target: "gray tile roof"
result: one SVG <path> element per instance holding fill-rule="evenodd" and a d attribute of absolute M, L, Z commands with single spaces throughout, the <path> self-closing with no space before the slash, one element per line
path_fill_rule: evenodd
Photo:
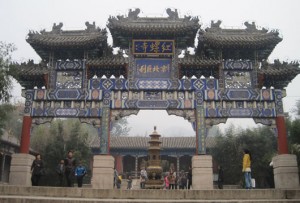
<path fill-rule="evenodd" d="M 149 146 L 148 141 L 150 141 L 150 137 L 133 137 L 127 136 L 129 137 L 111 137 L 110 140 L 110 144 L 111 148 L 116 149 L 125 149 L 123 148 L 135 149 L 148 148 Z M 161 143 L 161 147 L 164 149 L 171 148 L 175 149 L 178 148 L 178 149 L 183 148 L 196 148 L 196 137 L 161 137 L 160 139 Z M 215 145 L 215 139 L 212 137 L 207 137 L 206 141 L 206 145 L 209 149 Z M 99 137 L 96 137 L 94 141 L 90 144 L 92 148 L 97 148 L 100 146 L 100 142 Z"/>

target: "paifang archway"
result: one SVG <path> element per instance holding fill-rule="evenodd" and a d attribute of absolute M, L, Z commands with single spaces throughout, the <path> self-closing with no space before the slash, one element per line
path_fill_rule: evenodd
<path fill-rule="evenodd" d="M 284 87 L 300 72 L 298 64 L 275 61 L 271 64 L 266 61 L 276 45 L 282 40 L 278 35 L 278 31 L 259 30 L 254 23 L 245 22 L 245 29 L 224 29 L 220 27 L 221 21 L 211 23 L 211 27 L 202 30 L 197 17 L 187 16 L 180 18 L 176 10 L 167 9 L 168 17 L 139 17 L 140 9 L 130 10 L 127 16 L 109 17 L 107 26 L 113 37 L 113 47 L 120 47 L 118 55 L 112 55 L 112 48 L 107 43 L 107 33 L 105 29 L 100 29 L 86 21 L 86 30 L 62 30 L 62 22 L 58 25 L 54 24 L 51 31 L 30 32 L 26 40 L 43 60 L 40 64 L 35 64 L 31 61 L 20 65 L 18 73 L 15 77 L 26 90 L 22 93 L 26 99 L 21 146 L 21 152 L 27 153 L 29 149 L 29 141 L 30 127 L 32 122 L 37 124 L 49 121 L 55 117 L 78 117 L 83 122 L 89 123 L 99 127 L 100 145 L 100 154 L 109 154 L 109 138 L 110 124 L 116 118 L 133 114 L 137 114 L 140 109 L 155 109 L 166 110 L 171 115 L 177 115 L 186 118 L 193 124 L 197 138 L 197 145 L 196 154 L 206 154 L 205 141 L 207 130 L 210 126 L 223 122 L 228 118 L 253 118 L 255 122 L 271 126 L 278 134 L 279 153 L 288 153 L 282 99 L 285 95 Z M 194 47 L 195 37 L 198 37 L 198 43 L 192 56 L 187 50 L 188 47 Z M 186 50 L 184 56 L 180 57 L 182 50 Z"/>

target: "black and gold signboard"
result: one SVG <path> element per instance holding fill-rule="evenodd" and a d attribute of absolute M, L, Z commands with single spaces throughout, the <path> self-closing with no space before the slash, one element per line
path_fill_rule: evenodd
<path fill-rule="evenodd" d="M 136 55 L 166 55 L 170 56 L 174 54 L 174 40 L 133 40 L 133 54 Z"/>

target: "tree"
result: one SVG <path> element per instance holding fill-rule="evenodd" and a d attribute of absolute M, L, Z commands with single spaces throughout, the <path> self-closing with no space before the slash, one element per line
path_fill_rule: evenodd
<path fill-rule="evenodd" d="M 286 119 L 286 123 L 288 134 L 288 140 L 289 146 L 291 153 L 297 155 L 298 167 L 300 163 L 300 117 L 299 119 L 300 113 L 300 101 L 299 99 L 296 103 L 296 107 L 294 111 L 297 114 L 298 118 L 297 116 L 294 120 L 290 119 L 292 118 Z"/>
<path fill-rule="evenodd" d="M 127 136 L 129 135 L 129 131 L 132 129 L 128 127 L 128 123 L 127 118 L 122 118 L 116 121 L 112 124 L 111 136 Z"/>
<path fill-rule="evenodd" d="M 1 41 L 0 42 L 0 102 L 8 102 L 11 96 L 10 91 L 12 87 L 12 79 L 9 75 L 9 71 L 11 60 L 11 53 L 15 50 L 16 50 L 15 46 L 12 44 L 7 44 Z"/>
<path fill-rule="evenodd" d="M 92 153 L 90 147 L 90 136 L 89 132 L 94 132 L 95 129 L 91 130 L 92 131 L 87 130 L 86 125 L 82 125 L 77 119 L 56 119 L 50 124 L 45 124 L 38 126 L 34 127 L 31 140 L 31 147 L 36 151 L 42 154 L 45 165 L 47 170 L 47 174 L 41 182 L 42 185 L 46 185 L 53 186 L 57 185 L 57 175 L 55 169 L 60 160 L 65 158 L 68 150 L 74 150 L 74 157 L 78 160 L 82 160 L 83 164 L 88 168 Z M 91 125 L 89 128 L 93 128 Z"/>
<path fill-rule="evenodd" d="M 247 130 L 239 129 L 238 131 L 234 129 L 234 126 L 231 126 L 225 133 L 225 135 L 216 136 L 216 144 L 211 153 L 214 159 L 218 164 L 223 166 L 224 172 L 224 180 L 225 184 L 242 184 L 243 179 L 242 168 L 242 163 L 243 149 L 246 148 L 250 150 L 252 157 L 252 171 L 253 176 L 256 180 L 257 186 L 262 188 L 265 187 L 272 187 L 273 181 L 272 183 L 273 177 L 272 171 L 269 165 L 273 157 L 276 153 L 276 138 L 273 132 L 267 127 L 260 127 L 252 129 L 245 129 Z"/>
<path fill-rule="evenodd" d="M 0 137 L 3 133 L 5 123 L 4 121 L 8 118 L 8 114 L 14 110 L 13 106 L 9 104 L 5 104 L 3 103 L 8 102 L 11 96 L 10 94 L 10 90 L 12 87 L 12 82 L 11 78 L 8 74 L 9 68 L 11 61 L 11 54 L 15 49 L 15 48 L 13 44 L 7 44 L 1 41 L 0 42 L 0 103 L 2 103 L 0 106 Z"/>
<path fill-rule="evenodd" d="M 10 113 L 13 112 L 14 108 L 15 107 L 10 104 L 6 103 L 5 104 L 1 104 L 0 107 L 0 136 L 4 134 L 3 133 L 5 129 L 5 125 Z"/>
<path fill-rule="evenodd" d="M 13 136 L 19 140 L 20 140 L 21 133 L 22 127 L 22 114 L 24 109 L 24 105 L 20 103 L 17 104 L 12 106 L 13 105 L 8 105 L 11 106 L 10 108 L 5 110 L 7 114 L 6 118 L 4 121 L 4 130 L 11 136 Z"/>

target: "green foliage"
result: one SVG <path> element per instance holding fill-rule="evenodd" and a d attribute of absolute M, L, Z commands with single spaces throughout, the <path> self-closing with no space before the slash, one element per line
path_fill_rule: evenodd
<path fill-rule="evenodd" d="M 257 187 L 268 187 L 272 186 L 272 175 L 269 165 L 273 157 L 276 153 L 276 138 L 271 130 L 267 127 L 261 127 L 253 129 L 241 130 L 236 131 L 232 125 L 223 135 L 216 136 L 216 145 L 212 151 L 212 155 L 214 159 L 218 164 L 223 166 L 224 174 L 224 180 L 225 184 L 242 184 L 243 181 L 242 166 L 243 149 L 247 148 L 250 150 L 252 157 L 252 176 L 256 179 Z"/>
<path fill-rule="evenodd" d="M 292 144 L 300 144 L 300 119 L 296 119 L 292 121 L 291 121 L 288 127 L 289 142 Z"/>
<path fill-rule="evenodd" d="M 6 124 L 6 122 L 9 118 L 11 112 L 13 112 L 14 108 L 14 106 L 10 104 L 6 103 L 0 105 L 0 136 L 2 135 L 4 130 L 5 130 Z"/>
<path fill-rule="evenodd" d="M 42 185 L 49 185 L 56 186 L 58 181 L 55 169 L 61 159 L 65 159 L 69 150 L 72 150 L 77 161 L 82 160 L 82 162 L 88 169 L 92 155 L 91 150 L 89 144 L 90 143 L 89 139 L 90 135 L 85 125 L 81 124 L 77 119 L 69 119 L 65 120 L 59 119 L 55 119 L 50 125 L 48 124 L 41 125 L 35 128 L 32 134 L 31 147 L 43 155 L 43 159 L 45 163 L 47 170 L 47 176 L 42 179 Z"/>
<path fill-rule="evenodd" d="M 297 157 L 298 162 L 298 166 L 299 168 L 300 160 L 300 118 L 299 120 L 300 112 L 300 101 L 299 99 L 296 103 L 296 107 L 295 112 L 297 113 L 298 117 L 295 118 L 297 119 L 291 120 L 293 119 L 288 119 L 287 118 L 286 123 L 288 134 L 289 147 L 292 154 L 295 154 Z"/>
<path fill-rule="evenodd" d="M 11 53 L 16 49 L 14 45 L 12 44 L 7 44 L 1 41 L 0 42 L 0 102 L 8 102 L 11 96 L 10 93 L 10 91 L 12 87 L 12 79 L 13 78 L 9 77 L 9 69 L 11 61 Z"/>
<path fill-rule="evenodd" d="M 13 105 L 11 109 L 10 107 L 10 110 L 6 110 L 7 116 L 5 120 L 4 121 L 4 130 L 11 136 L 13 136 L 19 140 L 20 140 L 22 128 L 22 121 L 23 117 L 22 116 L 24 104 L 17 104 L 17 105 Z"/>

